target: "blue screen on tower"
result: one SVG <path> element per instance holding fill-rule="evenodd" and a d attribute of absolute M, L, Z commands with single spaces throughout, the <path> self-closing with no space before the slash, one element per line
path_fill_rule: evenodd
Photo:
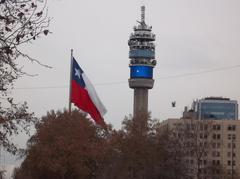
<path fill-rule="evenodd" d="M 130 77 L 133 78 L 150 78 L 150 80 L 153 76 L 153 67 L 149 66 L 130 66 L 131 74 L 130 72 Z"/>

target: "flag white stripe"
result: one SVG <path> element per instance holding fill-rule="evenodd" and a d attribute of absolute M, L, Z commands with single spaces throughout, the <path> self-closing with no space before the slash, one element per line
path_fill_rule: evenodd
<path fill-rule="evenodd" d="M 91 99 L 100 113 L 102 117 L 103 115 L 104 117 L 104 113 L 105 115 L 107 111 L 105 107 L 99 98 L 94 87 L 88 78 L 85 74 L 84 72 L 82 75 L 82 77 L 85 83 L 85 87 L 88 92 L 89 95 Z"/>

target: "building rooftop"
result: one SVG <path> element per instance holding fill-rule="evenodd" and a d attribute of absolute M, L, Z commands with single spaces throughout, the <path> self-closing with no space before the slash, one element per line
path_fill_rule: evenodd
<path fill-rule="evenodd" d="M 207 97 L 203 99 L 208 100 L 226 100 L 224 101 L 228 100 L 229 102 L 230 98 L 218 97 Z"/>

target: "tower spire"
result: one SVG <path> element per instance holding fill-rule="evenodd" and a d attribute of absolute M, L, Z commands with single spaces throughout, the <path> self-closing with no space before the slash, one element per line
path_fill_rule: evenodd
<path fill-rule="evenodd" d="M 141 6 L 141 23 L 145 23 L 145 6 L 143 6 L 145 5 Z"/>

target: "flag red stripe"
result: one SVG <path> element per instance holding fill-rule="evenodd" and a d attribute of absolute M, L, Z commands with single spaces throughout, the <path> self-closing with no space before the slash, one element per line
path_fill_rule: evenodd
<path fill-rule="evenodd" d="M 91 117 L 98 123 L 100 123 L 102 119 L 102 118 L 99 112 L 94 104 L 91 99 L 89 95 L 87 90 L 86 89 L 81 87 L 75 80 L 72 80 L 72 85 L 71 102 L 72 102 L 78 107 L 82 110 L 90 114 Z"/>

